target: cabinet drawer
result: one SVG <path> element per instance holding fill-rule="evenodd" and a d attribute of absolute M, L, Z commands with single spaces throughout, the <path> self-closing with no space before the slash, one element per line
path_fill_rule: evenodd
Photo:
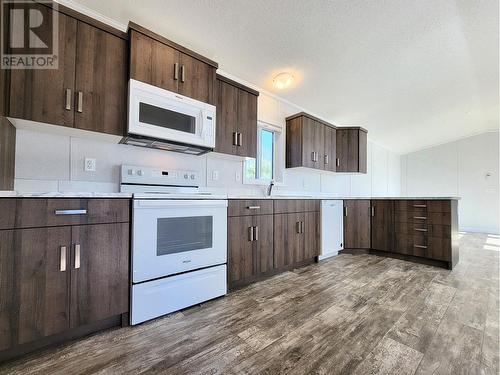
<path fill-rule="evenodd" d="M 257 215 L 272 214 L 273 212 L 273 200 L 229 200 L 228 205 L 228 217 L 237 216 Z"/>
<path fill-rule="evenodd" d="M 416 213 L 433 212 L 438 212 L 442 213 L 451 212 L 451 200 L 395 200 L 395 211 L 411 211 Z"/>
<path fill-rule="evenodd" d="M 402 223 L 415 224 L 415 226 L 428 224 L 439 225 L 451 225 L 451 212 L 426 212 L 424 213 L 412 211 L 395 211 L 395 223 Z"/>
<path fill-rule="evenodd" d="M 429 224 L 422 222 L 420 223 L 416 222 L 410 223 L 406 222 L 395 222 L 395 232 L 408 235 L 414 234 L 421 233 L 425 234 L 430 237 L 447 238 L 451 238 L 451 226 L 445 225 Z"/>
<path fill-rule="evenodd" d="M 281 199 L 279 200 L 274 200 L 274 213 L 284 213 L 307 212 L 314 212 L 319 211 L 320 207 L 320 200 L 297 200 Z"/>
<path fill-rule="evenodd" d="M 0 220 L 0 229 L 43 227 L 70 225 L 95 224 L 103 223 L 128 222 L 130 213 L 130 199 L 74 199 L 56 198 L 50 199 L 28 198 L 0 199 L 0 212 L 8 212 L 11 218 Z"/>

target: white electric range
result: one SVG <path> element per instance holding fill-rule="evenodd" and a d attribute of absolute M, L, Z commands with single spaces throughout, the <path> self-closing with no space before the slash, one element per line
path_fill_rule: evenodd
<path fill-rule="evenodd" d="M 225 196 L 201 192 L 198 187 L 199 175 L 194 171 L 168 170 L 154 168 L 123 165 L 121 169 L 121 192 L 133 192 L 132 221 L 132 251 L 131 324 L 136 324 L 227 294 L 226 274 L 227 252 L 227 201 Z"/>

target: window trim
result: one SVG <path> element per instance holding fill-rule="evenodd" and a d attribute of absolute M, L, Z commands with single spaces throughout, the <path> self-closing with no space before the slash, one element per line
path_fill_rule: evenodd
<path fill-rule="evenodd" d="M 276 182 L 277 168 L 277 152 L 279 152 L 280 148 L 278 144 L 278 140 L 283 136 L 283 129 L 280 127 L 275 125 L 260 121 L 258 121 L 256 130 L 257 134 L 257 154 L 255 159 L 256 169 L 256 174 L 255 178 L 250 179 L 246 177 L 245 170 L 246 160 L 253 160 L 253 158 L 246 158 L 242 164 L 243 174 L 242 172 L 243 180 L 243 184 L 250 185 L 268 185 L 273 179 L 279 186 L 280 181 Z M 261 129 L 269 131 L 273 133 L 273 164 L 272 179 L 260 178 L 260 167 L 259 163 L 261 151 L 261 141 L 259 135 Z"/>

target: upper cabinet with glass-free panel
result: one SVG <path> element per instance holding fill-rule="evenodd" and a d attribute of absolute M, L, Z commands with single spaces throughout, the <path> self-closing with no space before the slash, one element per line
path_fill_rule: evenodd
<path fill-rule="evenodd" d="M 217 75 L 217 91 L 216 95 L 217 99 L 216 104 L 217 110 L 216 145 L 214 151 L 222 153 L 252 158 L 257 158 L 257 104 L 258 92 L 225 77 Z"/>
<path fill-rule="evenodd" d="M 359 127 L 337 127 L 311 115 L 302 112 L 286 118 L 287 129 L 286 136 L 286 168 L 293 168 L 302 167 L 337 172 L 366 173 L 367 157 L 367 131 Z"/>
<path fill-rule="evenodd" d="M 216 71 L 218 67 L 217 63 L 159 35 L 130 21 L 129 25 L 130 45 L 130 78 L 140 81 L 199 100 L 206 103 L 215 104 L 216 100 Z"/>

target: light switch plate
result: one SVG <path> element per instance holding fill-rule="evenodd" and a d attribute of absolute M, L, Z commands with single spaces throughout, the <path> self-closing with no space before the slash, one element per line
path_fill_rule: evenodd
<path fill-rule="evenodd" d="M 85 158 L 84 165 L 84 171 L 91 172 L 97 171 L 96 170 L 96 159 L 90 158 Z"/>
<path fill-rule="evenodd" d="M 213 170 L 212 173 L 212 179 L 213 181 L 217 181 L 219 178 L 219 171 L 215 170 Z"/>

